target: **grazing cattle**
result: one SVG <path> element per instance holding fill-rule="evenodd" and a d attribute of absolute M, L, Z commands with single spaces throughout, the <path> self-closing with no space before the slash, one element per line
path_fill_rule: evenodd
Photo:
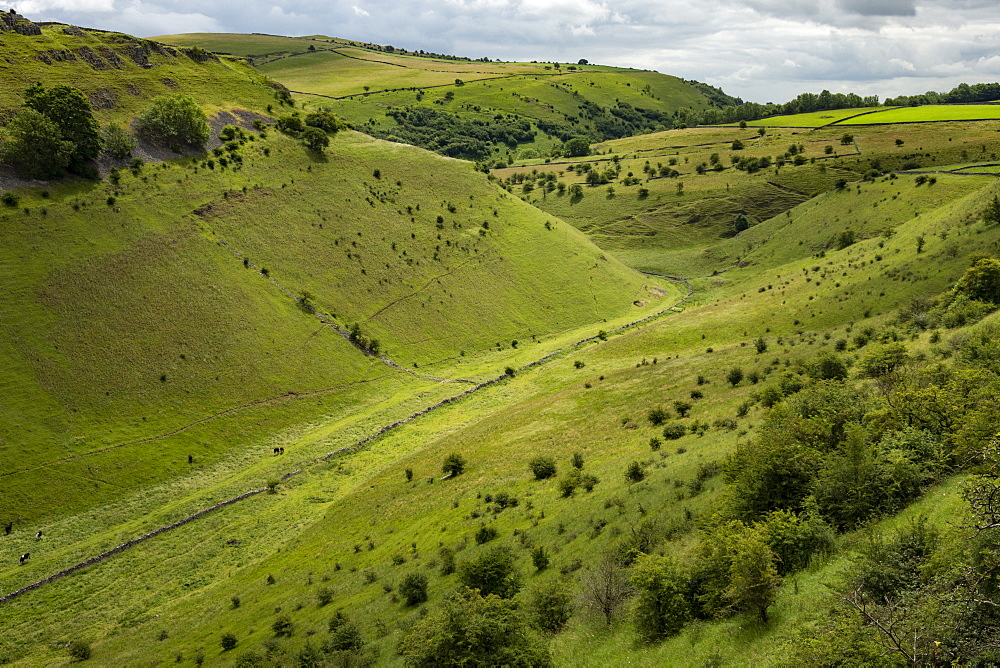
<path fill-rule="evenodd" d="M 274 447 L 273 450 L 273 454 L 277 455 L 280 454 L 280 448 L 278 447 Z"/>
<path fill-rule="evenodd" d="M 23 565 L 26 561 L 30 559 L 30 553 L 26 553 L 21 556 L 19 561 L 19 565 Z"/>
<path fill-rule="evenodd" d="M 194 460 L 193 455 L 188 454 L 188 463 L 191 464 L 192 464 Z"/>
<path fill-rule="evenodd" d="M 282 455 L 284 454 L 284 447 L 280 447 L 279 450 Z"/>
<path fill-rule="evenodd" d="M 43 534 L 44 533 L 40 530 L 36 532 L 35 539 L 35 540 L 39 540 L 42 538 Z"/>
<path fill-rule="evenodd" d="M 10 535 L 12 531 L 13 526 L 13 522 L 8 522 L 5 526 L 5 535 Z"/>

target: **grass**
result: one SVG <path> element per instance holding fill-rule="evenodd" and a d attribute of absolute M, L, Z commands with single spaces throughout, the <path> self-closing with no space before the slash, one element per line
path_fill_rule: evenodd
<path fill-rule="evenodd" d="M 752 121 L 747 121 L 747 125 L 753 127 L 783 127 L 806 128 L 818 128 L 835 124 L 846 124 L 856 118 L 858 122 L 867 122 L 867 118 L 870 114 L 874 114 L 891 109 L 884 107 L 876 107 L 872 108 L 862 108 L 818 111 L 798 114 L 774 116 Z"/>
<path fill-rule="evenodd" d="M 836 125 L 859 125 L 875 123 L 904 123 L 927 122 L 956 121 L 976 121 L 996 119 L 1000 119 L 1000 105 L 990 104 L 974 104 L 972 105 L 925 105 L 914 107 L 905 107 L 889 109 L 868 115 L 859 116 L 839 121 Z"/>

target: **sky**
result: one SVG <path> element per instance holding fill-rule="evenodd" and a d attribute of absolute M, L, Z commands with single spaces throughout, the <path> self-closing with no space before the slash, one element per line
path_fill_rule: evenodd
<path fill-rule="evenodd" d="M 731 95 L 755 102 L 784 102 L 803 92 L 852 92 L 883 97 L 950 89 L 962 82 L 1000 82 L 1000 0 L 619 0 L 613 3 L 596 0 L 283 0 L 280 4 L 270 0 L 160 0 L 22 0 L 10 5 L 29 19 L 60 21 L 77 25 L 121 31 L 142 37 L 189 32 L 258 32 L 287 35 L 321 34 L 406 48 L 478 58 L 574 62 L 584 58 L 593 63 L 648 69 L 716 85 Z"/>

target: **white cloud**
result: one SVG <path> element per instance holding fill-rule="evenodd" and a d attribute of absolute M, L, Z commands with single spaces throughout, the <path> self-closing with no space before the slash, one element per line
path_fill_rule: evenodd
<path fill-rule="evenodd" d="M 370 16 L 370 13 L 366 10 L 362 8 L 355 5 L 351 7 L 353 11 L 356 16 L 365 17 Z"/>

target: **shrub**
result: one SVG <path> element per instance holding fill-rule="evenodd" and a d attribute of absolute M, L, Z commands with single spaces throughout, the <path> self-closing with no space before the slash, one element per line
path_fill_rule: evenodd
<path fill-rule="evenodd" d="M 554 634 L 564 628 L 572 615 L 573 609 L 573 598 L 570 588 L 566 585 L 557 581 L 554 581 L 531 592 L 527 605 L 527 611 L 532 621 L 537 628 Z"/>
<path fill-rule="evenodd" d="M 294 630 L 294 626 L 291 619 L 288 615 L 281 615 L 276 618 L 271 627 L 276 636 L 281 636 L 292 637 Z"/>
<path fill-rule="evenodd" d="M 455 453 L 452 453 L 445 458 L 442 467 L 442 471 L 448 476 L 453 477 L 461 474 L 465 471 L 466 462 L 465 458 L 459 454 Z"/>
<path fill-rule="evenodd" d="M 326 606 L 332 602 L 334 595 L 334 591 L 327 587 L 321 587 L 317 593 L 318 603 L 320 607 Z"/>
<path fill-rule="evenodd" d="M 757 354 L 761 354 L 767 351 L 768 345 L 766 341 L 763 337 L 758 337 L 754 342 Z"/>
<path fill-rule="evenodd" d="M 237 639 L 235 635 L 229 632 L 222 634 L 220 641 L 221 646 L 224 651 L 229 651 L 233 649 L 237 646 Z"/>
<path fill-rule="evenodd" d="M 0 196 L 0 200 L 5 205 L 9 207 L 15 208 L 19 205 L 20 201 L 19 196 L 15 193 L 10 191 L 6 191 Z"/>
<path fill-rule="evenodd" d="M 636 628 L 641 638 L 648 642 L 657 641 L 676 634 L 693 616 L 690 600 L 688 579 L 676 562 L 671 558 L 655 555 L 641 554 L 635 564 L 631 578 L 632 585 L 638 593 L 634 616 Z"/>
<path fill-rule="evenodd" d="M 231 599 L 232 608 L 239 608 L 241 604 L 241 600 L 239 596 L 232 596 Z"/>
<path fill-rule="evenodd" d="M 578 478 L 580 486 L 584 488 L 588 492 L 592 491 L 593 487 L 600 481 L 595 475 L 585 473 L 581 473 Z"/>
<path fill-rule="evenodd" d="M 687 430 L 684 424 L 675 423 L 674 424 L 668 425 L 664 428 L 663 433 L 664 438 L 671 440 L 675 440 L 685 436 Z"/>
<path fill-rule="evenodd" d="M 683 418 L 687 417 L 692 407 L 691 402 L 682 400 L 677 400 L 673 402 L 674 408 L 680 417 Z"/>
<path fill-rule="evenodd" d="M 555 476 L 557 469 L 555 461 L 551 457 L 537 456 L 529 462 L 529 466 L 536 480 L 542 480 Z"/>
<path fill-rule="evenodd" d="M 307 114 L 304 121 L 306 126 L 314 127 L 322 130 L 328 133 L 333 134 L 346 127 L 343 122 L 330 112 L 322 111 L 317 111 Z"/>
<path fill-rule="evenodd" d="M 441 567 L 439 572 L 443 576 L 449 575 L 455 572 L 456 568 L 454 551 L 447 547 L 442 547 L 439 551 L 439 557 L 441 561 Z"/>
<path fill-rule="evenodd" d="M 572 455 L 571 462 L 572 466 L 578 469 L 582 469 L 584 465 L 584 459 L 581 453 L 577 452 Z"/>
<path fill-rule="evenodd" d="M 573 470 L 563 476 L 558 482 L 558 486 L 562 497 L 571 497 L 580 483 L 580 474 L 578 470 Z"/>
<path fill-rule="evenodd" d="M 403 634 L 397 649 L 408 666 L 466 665 L 471 666 L 534 666 L 540 668 L 553 666 L 546 646 L 530 632 L 515 602 L 491 595 L 482 596 L 466 588 L 444 601 L 440 608 L 419 621 Z"/>
<path fill-rule="evenodd" d="M 135 137 L 121 126 L 115 123 L 111 123 L 105 127 L 102 133 L 103 145 L 103 152 L 116 159 L 124 159 L 130 156 L 136 148 L 137 143 Z"/>
<path fill-rule="evenodd" d="M 329 622 L 330 636 L 323 649 L 327 652 L 350 651 L 358 651 L 364 646 L 365 642 L 359 628 L 339 611 Z"/>
<path fill-rule="evenodd" d="M 666 421 L 670 416 L 668 411 L 660 406 L 649 409 L 647 414 L 647 418 L 651 425 L 655 426 L 659 426 L 666 422 Z"/>
<path fill-rule="evenodd" d="M 531 552 L 532 562 L 536 570 L 540 571 L 546 569 L 550 562 L 547 552 L 543 546 L 538 546 Z"/>
<path fill-rule="evenodd" d="M 633 461 L 628 466 L 625 472 L 625 478 L 627 482 L 641 482 L 645 477 L 645 470 L 641 463 L 637 461 Z"/>
<path fill-rule="evenodd" d="M 498 533 L 495 527 L 484 525 L 479 528 L 474 536 L 477 544 L 483 544 L 493 540 L 497 537 Z"/>
<path fill-rule="evenodd" d="M 428 577 L 422 573 L 416 572 L 405 576 L 399 586 L 399 593 L 403 598 L 407 606 L 413 606 L 428 601 L 427 589 L 428 585 Z"/>
<path fill-rule="evenodd" d="M 458 577 L 461 584 L 471 589 L 478 589 L 481 596 L 488 596 L 494 594 L 503 598 L 512 598 L 521 588 L 520 576 L 514 564 L 515 556 L 509 547 L 503 546 L 496 546 L 476 559 L 464 562 L 458 566 Z"/>
<path fill-rule="evenodd" d="M 88 660 L 91 656 L 92 652 L 90 644 L 86 641 L 80 640 L 75 640 L 69 644 L 69 654 L 73 662 L 80 662 Z"/>
<path fill-rule="evenodd" d="M 91 161 L 99 155 L 101 147 L 101 140 L 98 123 L 93 117 L 91 104 L 79 89 L 65 85 L 58 85 L 47 89 L 36 83 L 25 91 L 25 104 L 50 120 L 57 128 L 56 136 L 70 146 L 70 151 L 67 157 L 67 168 L 73 173 L 86 175 Z"/>
<path fill-rule="evenodd" d="M 727 374 L 727 381 L 734 387 L 740 383 L 743 380 L 744 374 L 743 370 L 737 367 L 733 367 Z"/>
<path fill-rule="evenodd" d="M 662 447 L 662 441 L 657 437 L 652 437 L 649 442 L 650 447 L 653 452 L 657 451 Z"/>
<path fill-rule="evenodd" d="M 152 140 L 174 148 L 184 145 L 203 147 L 210 137 L 210 130 L 205 113 L 189 95 L 177 94 L 172 96 L 160 96 L 153 99 L 151 105 L 137 116 L 135 124 L 138 131 Z"/>

